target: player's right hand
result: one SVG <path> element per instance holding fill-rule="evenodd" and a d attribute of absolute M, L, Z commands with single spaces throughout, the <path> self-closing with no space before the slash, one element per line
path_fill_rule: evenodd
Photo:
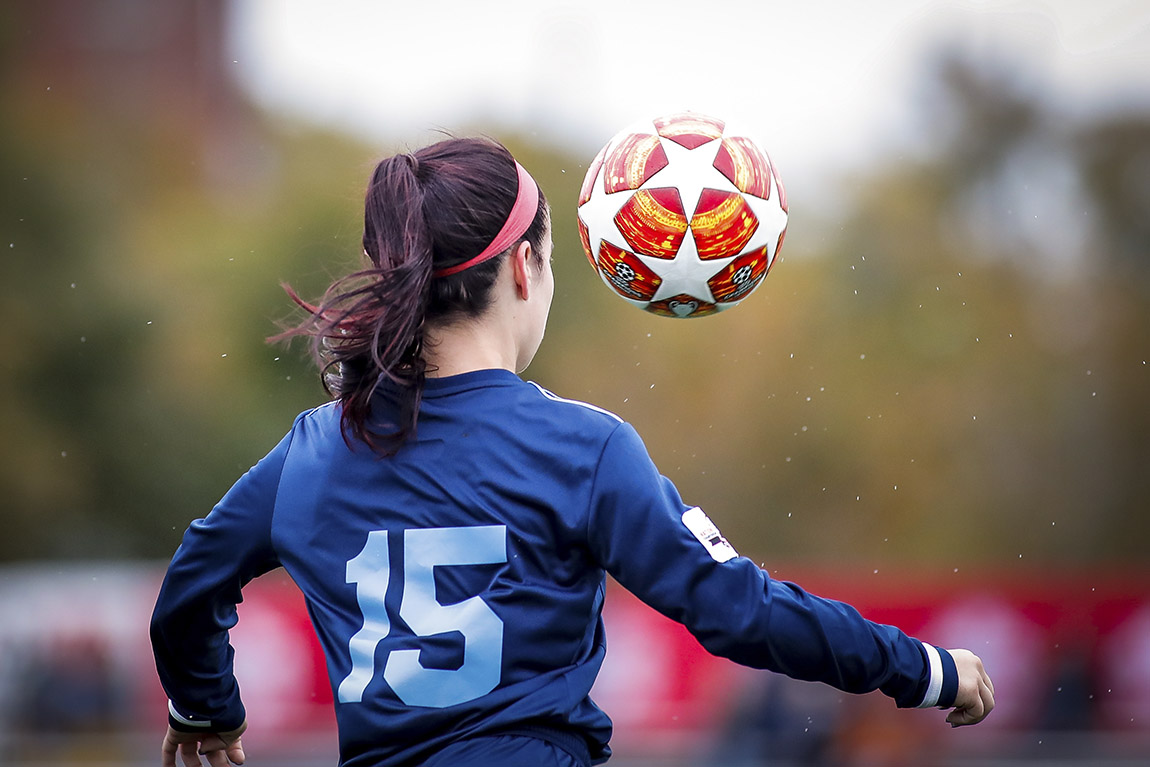
<path fill-rule="evenodd" d="M 958 690 L 953 709 L 945 719 L 954 727 L 976 724 L 982 721 L 994 709 L 994 686 L 979 657 L 970 651 L 963 649 L 949 650 L 958 670 Z"/>
<path fill-rule="evenodd" d="M 228 767 L 229 763 L 242 766 L 245 758 L 240 737 L 246 728 L 246 721 L 234 731 L 219 733 L 190 733 L 177 731 L 169 727 L 162 746 L 162 767 L 178 767 L 176 757 L 178 752 L 183 767 L 201 767 L 200 755 L 204 756 L 212 767 Z"/>

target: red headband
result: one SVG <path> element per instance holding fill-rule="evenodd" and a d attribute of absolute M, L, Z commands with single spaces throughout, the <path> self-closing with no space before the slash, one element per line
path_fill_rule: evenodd
<path fill-rule="evenodd" d="M 478 255 L 459 264 L 434 271 L 432 276 L 437 278 L 452 275 L 488 260 L 504 252 L 524 235 L 534 220 L 538 210 L 539 190 L 532 177 L 517 161 L 518 190 L 516 199 L 504 225 L 489 245 Z"/>

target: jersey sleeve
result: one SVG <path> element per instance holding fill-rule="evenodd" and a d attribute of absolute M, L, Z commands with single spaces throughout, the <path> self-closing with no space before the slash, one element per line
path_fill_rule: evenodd
<path fill-rule="evenodd" d="M 150 636 L 160 681 L 169 698 L 169 722 L 177 731 L 229 731 L 239 727 L 246 717 L 233 671 L 233 652 L 227 632 L 238 622 L 236 607 L 242 600 L 241 589 L 250 580 L 279 566 L 271 540 L 271 520 L 279 480 L 291 434 L 239 479 L 205 518 L 192 521 L 166 572 L 151 619 Z"/>
<path fill-rule="evenodd" d="M 880 689 L 902 707 L 952 706 L 957 689 L 957 672 L 948 652 L 911 638 L 897 628 L 868 621 L 847 604 L 811 595 L 795 584 L 776 580 L 747 558 L 739 556 L 700 509 L 686 506 L 672 483 L 658 473 L 634 429 L 623 423 L 611 434 L 600 459 L 588 521 L 588 541 L 603 566 L 622 585 L 659 612 L 686 626 L 708 652 L 751 667 L 767 669 L 798 679 L 822 682 L 854 694 Z"/>

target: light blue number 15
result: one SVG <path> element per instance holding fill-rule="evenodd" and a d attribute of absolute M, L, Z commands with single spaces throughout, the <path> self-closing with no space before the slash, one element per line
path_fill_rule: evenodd
<path fill-rule="evenodd" d="M 463 664 L 456 670 L 425 668 L 419 662 L 419 649 L 390 650 L 384 663 L 383 678 L 395 693 L 407 705 L 441 708 L 470 701 L 494 690 L 501 678 L 503 622 L 478 595 L 450 605 L 439 604 L 435 594 L 434 568 L 438 566 L 496 564 L 506 562 L 506 527 L 496 526 L 414 529 L 404 530 L 404 585 L 399 614 L 413 632 L 422 637 L 457 631 L 464 637 Z M 361 702 L 365 689 L 375 673 L 375 648 L 389 634 L 391 622 L 384 601 L 390 577 L 387 531 L 371 531 L 363 550 L 346 564 L 346 582 L 356 584 L 357 601 L 364 618 L 363 627 L 348 641 L 352 669 L 339 685 L 337 697 L 341 703 Z"/>

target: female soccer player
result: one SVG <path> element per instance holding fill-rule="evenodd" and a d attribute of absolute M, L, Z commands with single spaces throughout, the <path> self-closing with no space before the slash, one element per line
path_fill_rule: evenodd
<path fill-rule="evenodd" d="M 553 293 L 549 207 L 534 181 L 502 146 L 484 140 L 452 139 L 380 162 L 367 188 L 363 244 L 370 266 L 335 283 L 305 323 L 284 335 L 309 335 L 335 401 L 301 414 L 282 441 L 238 481 L 206 518 L 192 522 L 168 570 L 154 613 L 151 633 L 159 674 L 170 701 L 162 764 L 199 764 L 199 752 L 217 767 L 241 762 L 245 713 L 233 674 L 229 636 L 244 583 L 282 565 L 301 589 L 326 656 L 339 729 L 342 766 L 590 765 L 607 760 L 611 721 L 588 697 L 606 650 L 601 613 L 607 572 L 651 606 L 685 625 L 710 653 L 855 693 L 879 689 L 903 707 L 951 707 L 951 725 L 979 723 L 993 708 L 993 687 L 978 658 L 969 651 L 940 649 L 864 619 L 852 608 L 775 580 L 735 551 L 700 509 L 684 503 L 670 481 L 659 475 L 634 429 L 608 411 L 562 398 L 518 377 L 541 343 Z"/>

